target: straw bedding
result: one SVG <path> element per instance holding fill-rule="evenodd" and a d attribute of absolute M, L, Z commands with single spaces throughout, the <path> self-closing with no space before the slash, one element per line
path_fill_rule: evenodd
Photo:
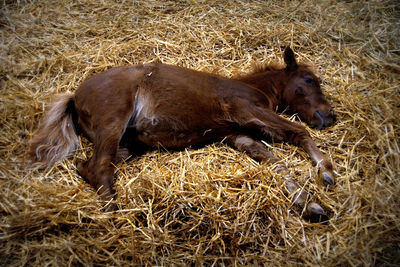
<path fill-rule="evenodd" d="M 27 265 L 215 265 L 342 265 L 360 266 L 379 265 L 394 266 L 400 264 L 400 161 L 399 152 L 400 12 L 397 1 L 230 1 L 61 1 L 3 1 L 1 5 L 0 92 L 0 265 L 20 266 Z M 56 93 L 75 90 L 82 80 L 96 73 L 116 66 L 157 61 L 217 73 L 230 77 L 238 73 L 251 70 L 255 63 L 282 62 L 281 55 L 285 45 L 291 45 L 300 61 L 312 63 L 323 80 L 324 92 L 335 108 L 338 120 L 334 126 L 321 131 L 310 129 L 311 134 L 323 152 L 332 158 L 337 176 L 337 186 L 328 190 L 316 181 L 317 171 L 303 150 L 287 144 L 274 143 L 269 145 L 274 154 L 284 158 L 297 180 L 328 212 L 329 222 L 313 223 L 302 217 L 301 210 L 291 205 L 281 177 L 273 171 L 273 166 L 257 162 L 221 143 L 212 144 L 203 148 L 169 151 L 161 148 L 118 165 L 116 183 L 118 212 L 103 212 L 102 208 L 105 204 L 77 174 L 76 163 L 91 156 L 91 144 L 83 138 L 75 154 L 52 168 L 44 170 L 30 170 L 25 162 L 26 143 L 32 135 L 48 99 Z"/>

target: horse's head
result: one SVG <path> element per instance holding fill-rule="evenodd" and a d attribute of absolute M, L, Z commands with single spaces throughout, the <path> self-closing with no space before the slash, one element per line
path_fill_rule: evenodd
<path fill-rule="evenodd" d="M 283 94 L 283 102 L 288 106 L 290 113 L 297 113 L 301 119 L 307 123 L 311 127 L 319 129 L 332 125 L 335 121 L 335 116 L 332 108 L 321 91 L 319 78 L 307 67 L 302 65 L 298 65 L 293 52 L 288 46 L 284 52 L 284 60 L 286 64 L 285 73 L 287 76 L 288 82 Z"/>

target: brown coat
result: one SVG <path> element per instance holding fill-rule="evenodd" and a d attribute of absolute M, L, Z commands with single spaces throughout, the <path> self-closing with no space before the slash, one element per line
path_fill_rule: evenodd
<path fill-rule="evenodd" d="M 132 155 L 144 147 L 155 147 L 180 148 L 225 139 L 233 146 L 259 160 L 278 161 L 259 140 L 259 138 L 278 141 L 287 141 L 304 148 L 320 167 L 323 179 L 328 184 L 334 184 L 332 165 L 319 150 L 304 127 L 299 124 L 288 121 L 274 112 L 278 109 L 287 109 L 292 112 L 297 112 L 302 119 L 312 126 L 319 128 L 331 125 L 334 121 L 334 116 L 331 108 L 321 91 L 319 80 L 308 67 L 297 64 L 291 49 L 287 48 L 284 55 L 286 67 L 282 69 L 268 68 L 233 80 L 211 74 L 159 63 L 114 68 L 94 76 L 83 82 L 74 95 L 62 95 L 46 114 L 36 136 L 31 143 L 31 153 L 34 159 L 43 165 L 50 164 L 60 159 L 70 152 L 77 141 L 73 125 L 87 136 L 94 144 L 94 152 L 92 158 L 78 166 L 80 174 L 101 194 L 108 198 L 112 195 L 113 162 L 117 161 L 122 147 L 127 147 Z M 306 196 L 291 177 L 287 177 L 287 187 L 290 193 L 296 193 L 295 202 L 301 206 L 305 205 Z M 307 208 L 311 213 L 323 214 L 322 209 L 315 203 L 310 203 Z"/>

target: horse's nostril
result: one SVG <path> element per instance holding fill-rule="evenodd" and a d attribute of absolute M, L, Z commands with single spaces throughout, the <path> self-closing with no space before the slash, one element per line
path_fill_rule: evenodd
<path fill-rule="evenodd" d="M 326 119 L 322 111 L 318 109 L 314 112 L 315 116 L 319 119 L 319 122 L 317 126 L 315 127 L 320 130 L 321 129 L 322 129 L 325 123 Z"/>
<path fill-rule="evenodd" d="M 317 116 L 317 117 L 321 118 L 325 118 L 324 112 L 320 111 L 322 110 L 317 109 L 316 108 L 315 113 Z"/>
<path fill-rule="evenodd" d="M 331 109 L 328 111 L 328 115 L 332 120 L 332 122 L 335 122 L 336 120 L 336 115 L 334 113 L 333 109 Z"/>

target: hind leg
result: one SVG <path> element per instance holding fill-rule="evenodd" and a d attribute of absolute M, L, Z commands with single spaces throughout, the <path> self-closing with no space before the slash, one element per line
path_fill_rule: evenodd
<path fill-rule="evenodd" d="M 282 163 L 281 159 L 275 156 L 259 141 L 255 140 L 249 136 L 245 135 L 236 135 L 228 138 L 230 144 L 237 148 L 239 150 L 248 154 L 253 158 L 259 161 L 266 161 L 272 163 L 277 163 L 278 167 L 275 172 L 282 173 L 285 179 L 286 187 L 289 193 L 293 200 L 293 203 L 301 207 L 302 208 L 306 207 L 306 214 L 309 215 L 324 216 L 325 214 L 323 210 L 317 203 L 313 202 L 307 203 L 307 193 L 303 191 L 299 185 L 293 179 L 288 173 L 286 166 Z"/>
<path fill-rule="evenodd" d="M 113 163 L 115 163 L 116 164 L 126 160 L 131 156 L 131 154 L 128 149 L 129 148 L 121 147 L 119 146 L 115 157 L 113 161 Z"/>
<path fill-rule="evenodd" d="M 96 140 L 94 146 L 94 151 L 92 157 L 86 162 L 78 164 L 78 170 L 80 174 L 102 197 L 107 200 L 111 199 L 114 192 L 112 188 L 113 181 L 114 167 L 112 163 L 116 161 L 116 157 L 118 148 L 119 137 L 114 135 L 110 133 L 105 135 L 104 133 L 96 136 Z"/>
<path fill-rule="evenodd" d="M 120 161 L 130 153 L 125 148 L 119 148 L 120 140 L 125 130 L 126 120 L 125 118 L 120 119 L 114 118 L 114 121 L 110 124 L 106 125 L 94 131 L 95 135 L 93 140 L 94 146 L 93 156 L 86 162 L 78 164 L 78 170 L 80 174 L 97 192 L 104 200 L 112 200 L 114 195 L 113 184 L 115 166 L 114 164 Z M 111 204 L 111 208 L 115 208 L 114 204 Z"/>

